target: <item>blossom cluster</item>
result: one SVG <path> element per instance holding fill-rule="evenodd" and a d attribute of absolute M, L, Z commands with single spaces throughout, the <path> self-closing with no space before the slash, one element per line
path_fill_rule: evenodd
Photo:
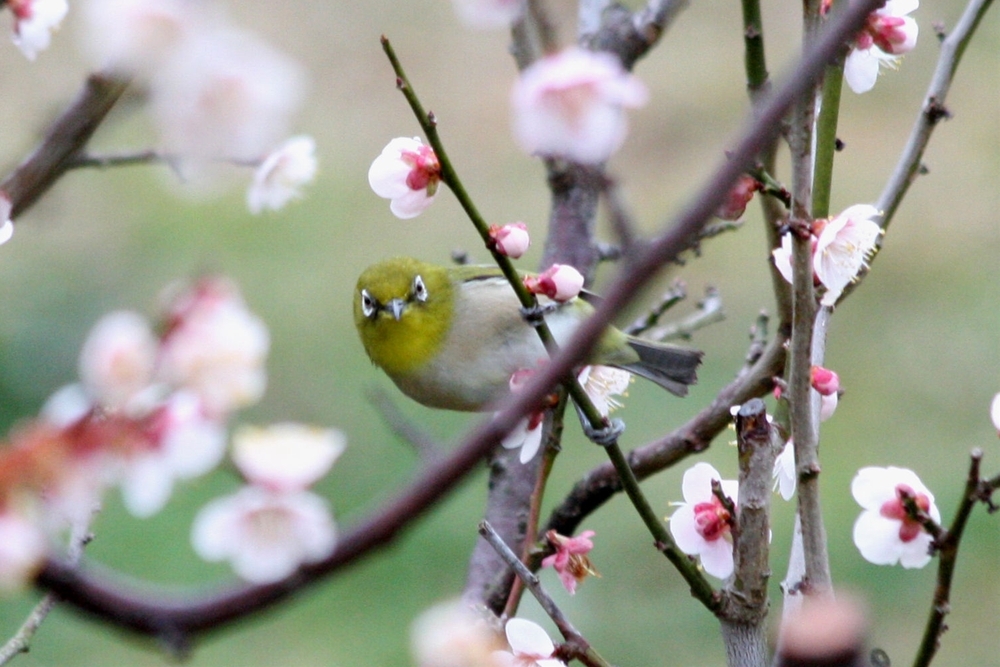
<path fill-rule="evenodd" d="M 919 0 L 888 0 L 883 6 L 869 15 L 863 29 L 855 39 L 844 65 L 844 74 L 849 87 L 856 93 L 863 93 L 873 89 L 881 66 L 895 67 L 900 56 L 912 50 L 916 45 L 918 34 L 918 24 L 909 14 L 918 8 Z"/>
<path fill-rule="evenodd" d="M 150 517 L 165 506 L 177 481 L 194 478 L 215 469 L 226 453 L 226 423 L 235 411 L 259 401 L 266 386 L 265 362 L 270 338 L 264 323 L 250 311 L 233 282 L 217 277 L 205 277 L 191 284 L 174 287 L 166 295 L 156 324 L 137 312 L 123 310 L 107 314 L 94 325 L 83 344 L 79 359 L 79 382 L 58 389 L 44 404 L 38 419 L 10 433 L 8 445 L 0 453 L 0 587 L 11 588 L 27 582 L 54 542 L 68 527 L 86 522 L 108 488 L 119 487 L 125 507 L 136 517 Z M 258 493 L 257 520 L 273 528 L 279 526 L 266 502 L 278 498 L 302 513 L 301 504 L 322 505 L 318 500 L 302 500 L 295 494 L 324 473 L 343 447 L 339 435 L 326 431 L 320 436 L 288 424 L 270 435 L 272 449 L 254 443 L 264 439 L 245 432 L 238 439 L 237 468 L 267 493 Z M 312 511 L 314 519 L 307 532 L 313 546 L 295 557 L 304 562 L 332 544 L 332 522 L 326 509 Z M 231 538 L 230 544 L 249 544 L 251 540 Z M 257 547 L 258 559 L 267 554 Z M 327 534 L 317 527 L 329 525 Z M 318 439 L 327 444 L 308 444 Z"/>

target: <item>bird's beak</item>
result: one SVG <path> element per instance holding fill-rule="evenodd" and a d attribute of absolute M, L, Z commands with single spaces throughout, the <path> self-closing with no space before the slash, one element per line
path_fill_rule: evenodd
<path fill-rule="evenodd" d="M 405 300 L 399 298 L 395 298 L 386 303 L 385 309 L 393 316 L 396 321 L 399 321 L 404 310 L 407 304 Z"/>

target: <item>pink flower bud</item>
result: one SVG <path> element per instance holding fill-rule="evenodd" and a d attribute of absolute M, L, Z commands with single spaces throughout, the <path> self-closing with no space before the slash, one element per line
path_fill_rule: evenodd
<path fill-rule="evenodd" d="M 523 282 L 528 291 L 534 294 L 541 294 L 559 302 L 565 302 L 577 296 L 583 287 L 584 279 L 581 273 L 569 265 L 554 264 L 538 276 L 525 276 Z"/>
<path fill-rule="evenodd" d="M 838 374 L 832 370 L 819 366 L 812 366 L 811 371 L 811 384 L 814 389 L 822 395 L 827 396 L 835 394 L 839 391 L 840 387 Z"/>
<path fill-rule="evenodd" d="M 493 225 L 489 228 L 490 236 L 494 242 L 496 250 L 501 254 L 514 259 L 520 258 L 526 251 L 530 244 L 530 238 L 525 223 L 517 222 L 501 226 Z"/>
<path fill-rule="evenodd" d="M 740 219 L 744 212 L 747 205 L 751 200 L 756 192 L 761 188 L 761 184 L 754 178 L 745 174 L 740 176 L 727 195 L 724 201 L 714 214 L 721 219 L 734 221 Z"/>

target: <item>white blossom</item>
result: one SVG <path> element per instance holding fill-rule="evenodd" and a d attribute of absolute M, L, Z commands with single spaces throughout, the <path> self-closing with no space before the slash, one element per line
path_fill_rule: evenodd
<path fill-rule="evenodd" d="M 940 513 L 934 502 L 934 496 L 912 470 L 894 467 L 868 467 L 860 469 L 851 484 L 852 495 L 864 510 L 854 524 L 853 539 L 862 556 L 871 563 L 882 565 L 900 564 L 905 568 L 919 568 L 924 566 L 932 559 L 929 551 L 932 539 L 921 524 L 908 516 L 902 502 L 902 493 L 907 493 L 913 497 L 916 505 L 934 521 L 940 524 Z"/>
<path fill-rule="evenodd" d="M 255 172 L 252 184 L 247 193 L 247 205 L 252 214 L 257 214 L 265 210 L 277 210 L 283 207 L 290 201 L 301 197 L 301 187 L 314 179 L 317 168 L 317 162 L 315 156 L 315 141 L 310 136 L 296 136 L 287 140 L 265 158 Z"/>
<path fill-rule="evenodd" d="M 682 481 L 682 492 L 684 500 L 670 518 L 669 527 L 678 547 L 686 554 L 699 557 L 706 572 L 716 578 L 725 579 L 731 575 L 734 567 L 733 548 L 730 522 L 733 518 L 717 497 L 712 493 L 712 480 L 720 481 L 723 494 L 736 503 L 739 483 L 735 480 L 722 480 L 720 474 L 709 463 L 699 462 L 685 472 Z"/>

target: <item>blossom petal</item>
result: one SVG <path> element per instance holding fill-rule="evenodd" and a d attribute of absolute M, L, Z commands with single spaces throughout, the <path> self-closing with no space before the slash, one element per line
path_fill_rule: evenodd
<path fill-rule="evenodd" d="M 707 573 L 714 577 L 721 579 L 726 579 L 733 573 L 734 565 L 733 545 L 727 539 L 718 539 L 706 543 L 706 547 L 700 553 L 701 563 Z"/>
<path fill-rule="evenodd" d="M 861 94 L 869 91 L 874 87 L 879 71 L 880 60 L 873 49 L 853 49 L 845 60 L 844 75 L 849 87 L 856 93 Z"/>

